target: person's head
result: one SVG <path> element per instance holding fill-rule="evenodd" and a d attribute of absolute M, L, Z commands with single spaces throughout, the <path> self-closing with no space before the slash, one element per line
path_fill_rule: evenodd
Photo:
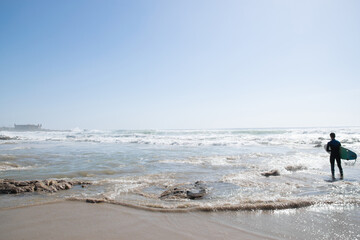
<path fill-rule="evenodd" d="M 335 133 L 330 133 L 330 135 L 331 139 L 335 139 Z"/>

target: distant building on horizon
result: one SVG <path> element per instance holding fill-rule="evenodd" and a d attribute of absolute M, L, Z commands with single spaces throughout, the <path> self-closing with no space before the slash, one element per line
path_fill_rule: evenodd
<path fill-rule="evenodd" d="M 41 130 L 42 126 L 42 124 L 30 124 L 20 125 L 14 124 L 14 128 L 15 130 L 28 131 L 32 131 Z"/>

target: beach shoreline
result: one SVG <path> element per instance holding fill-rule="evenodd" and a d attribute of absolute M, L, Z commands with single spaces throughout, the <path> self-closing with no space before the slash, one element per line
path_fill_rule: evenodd
<path fill-rule="evenodd" d="M 226 130 L 158 131 L 99 131 L 88 130 L 65 132 L 45 132 L 3 133 L 13 140 L 5 140 L 0 143 L 0 170 L 3 179 L 9 180 L 4 183 L 3 193 L 0 197 L 0 240 L 17 239 L 172 239 L 352 239 L 360 239 L 359 165 L 345 160 L 343 165 L 345 176 L 343 180 L 330 181 L 329 156 L 323 149 L 329 129 L 239 130 Z M 346 129 L 337 130 L 345 147 L 360 152 L 360 129 Z"/>

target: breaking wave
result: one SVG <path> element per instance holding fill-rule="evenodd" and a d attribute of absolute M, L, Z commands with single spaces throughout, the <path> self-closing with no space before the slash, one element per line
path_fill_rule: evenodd
<path fill-rule="evenodd" d="M 246 146 L 255 144 L 260 146 L 265 145 L 270 145 L 274 146 L 279 145 L 310 145 L 314 147 L 320 146 L 328 140 L 322 137 L 328 134 L 331 129 L 239 129 L 189 130 L 137 130 L 132 131 L 128 130 L 119 130 L 107 131 L 78 129 L 74 129 L 70 131 L 51 131 L 29 132 L 4 132 L 8 138 L 17 139 L 17 143 L 32 141 L 49 141 L 78 142 L 109 143 L 139 144 L 148 145 L 163 145 L 172 146 L 176 145 L 185 146 Z M 343 130 L 343 142 L 349 145 L 358 144 L 360 140 L 353 132 Z"/>

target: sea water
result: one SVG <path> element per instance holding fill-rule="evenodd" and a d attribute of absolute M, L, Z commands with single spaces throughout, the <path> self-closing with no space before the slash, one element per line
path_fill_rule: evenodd
<path fill-rule="evenodd" d="M 359 228 L 359 217 L 350 213 L 358 212 L 360 201 L 360 168 L 358 163 L 343 160 L 344 180 L 331 182 L 329 155 L 322 147 L 329 141 L 329 133 L 333 131 L 343 146 L 359 154 L 360 150 L 360 127 L 345 127 L 340 128 L 242 129 L 182 130 L 96 130 L 76 129 L 65 131 L 36 131 L 32 132 L 0 131 L 0 135 L 7 136 L 14 139 L 0 141 L 0 178 L 23 180 L 59 179 L 89 181 L 94 184 L 84 188 L 75 187 L 70 190 L 53 193 L 29 193 L 18 195 L 0 195 L 0 208 L 19 206 L 68 199 L 84 199 L 92 198 L 105 199 L 110 202 L 146 209 L 165 211 L 236 211 L 247 210 L 258 211 L 282 209 L 291 209 L 304 207 L 321 210 L 341 207 L 349 215 Z M 159 198 L 162 192 L 171 187 L 183 184 L 192 184 L 197 181 L 203 181 L 206 187 L 207 194 L 204 198 L 196 200 L 184 199 L 176 199 L 168 200 Z M 276 169 L 281 175 L 266 177 L 260 174 Z M 339 173 L 336 166 L 337 179 Z"/>

